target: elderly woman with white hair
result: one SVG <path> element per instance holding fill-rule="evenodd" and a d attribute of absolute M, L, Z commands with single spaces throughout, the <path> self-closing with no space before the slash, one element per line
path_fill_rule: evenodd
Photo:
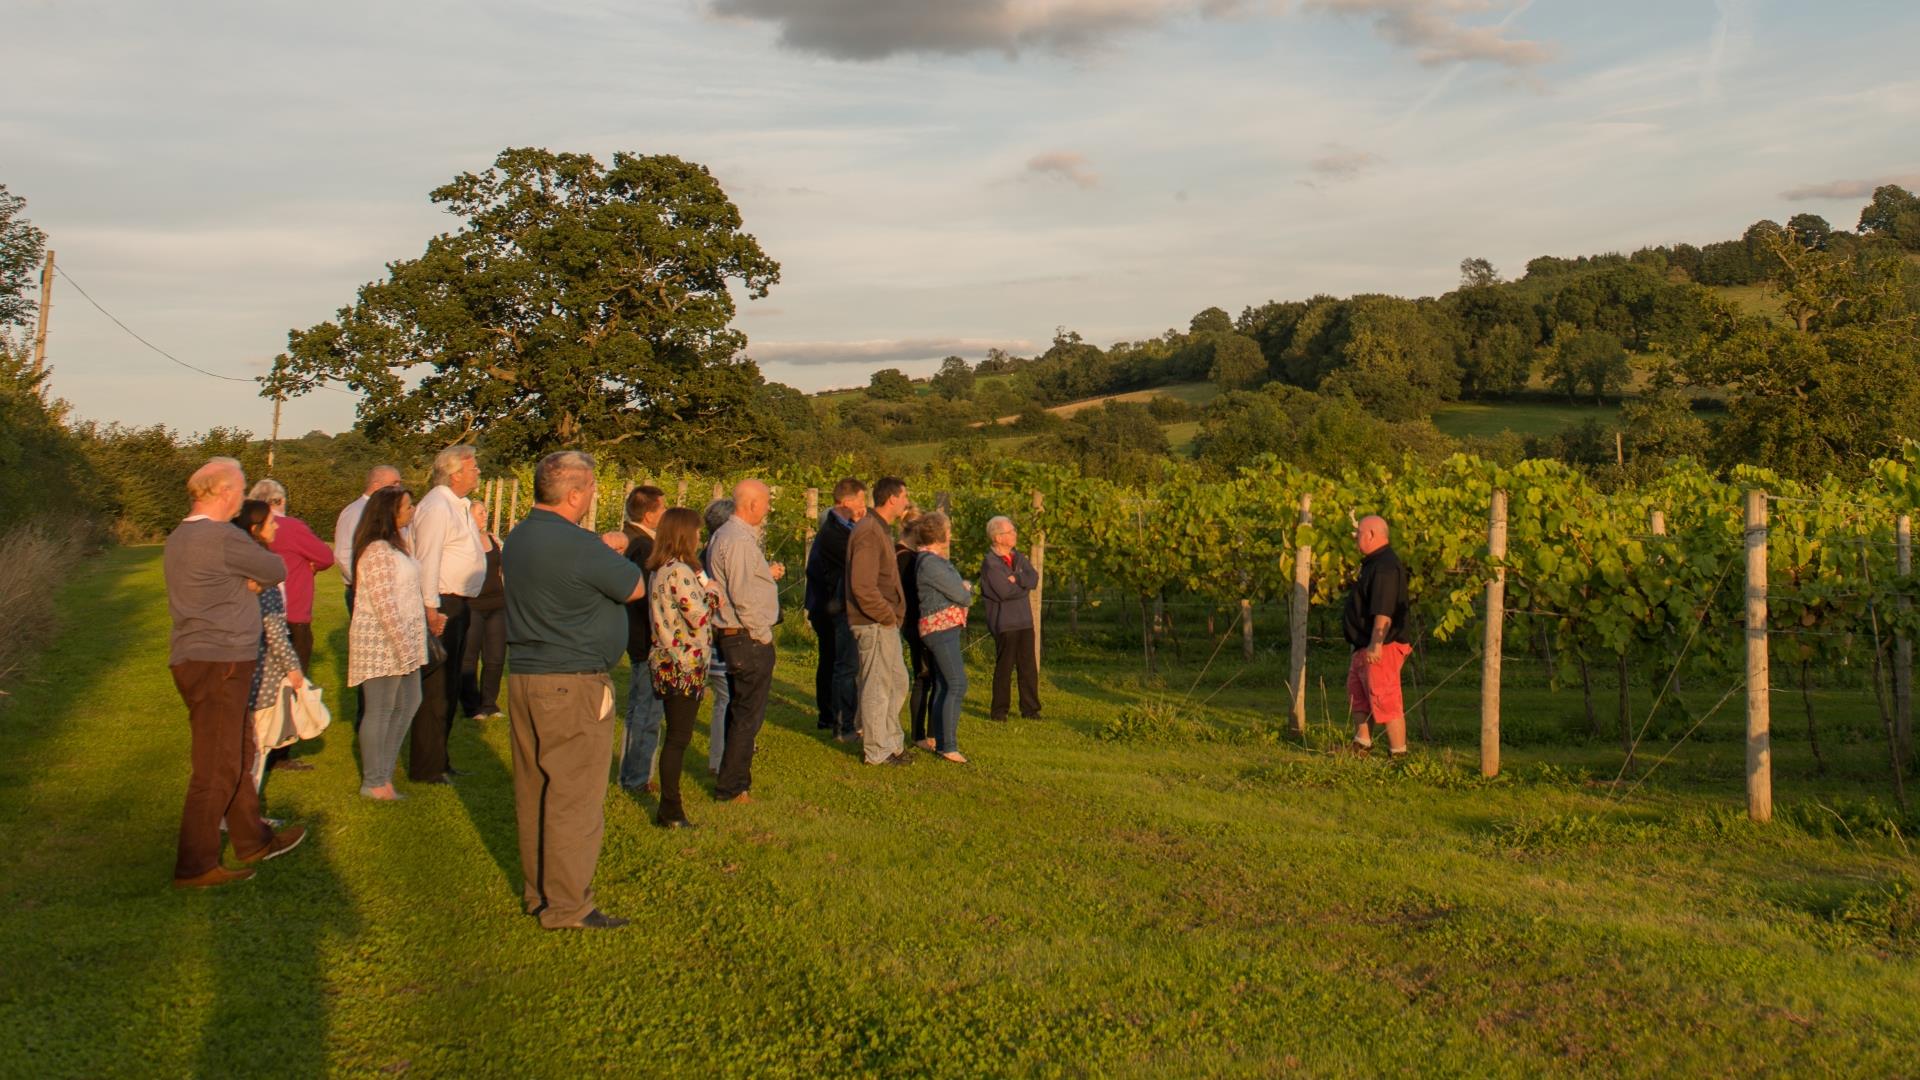
<path fill-rule="evenodd" d="M 1034 623 L 1029 595 L 1040 583 L 1039 572 L 1017 547 L 1017 531 L 1012 521 L 1003 515 L 990 519 L 986 530 L 990 548 L 984 557 L 979 581 L 986 623 L 997 648 L 989 715 L 989 720 L 1006 721 L 1009 712 L 1011 675 L 1018 670 L 1021 717 L 1038 720 L 1041 711 Z"/>
<path fill-rule="evenodd" d="M 288 494 L 285 486 L 275 479 L 262 479 L 253 485 L 249 497 L 269 506 L 274 526 L 268 548 L 283 561 L 287 573 L 280 590 L 284 599 L 286 627 L 302 673 L 310 673 L 314 638 L 312 628 L 316 575 L 334 566 L 336 561 L 334 550 L 321 540 L 302 520 L 288 515 Z M 307 771 L 314 766 L 290 755 L 291 747 L 279 747 L 266 754 L 266 767 L 274 770 Z"/>

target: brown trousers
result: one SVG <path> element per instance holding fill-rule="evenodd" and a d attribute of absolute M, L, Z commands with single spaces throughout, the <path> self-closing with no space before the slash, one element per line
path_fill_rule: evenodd
<path fill-rule="evenodd" d="M 185 799 L 179 835 L 175 878 L 195 877 L 219 865 L 222 847 L 220 822 L 226 819 L 236 854 L 255 854 L 272 841 L 272 833 L 262 819 L 258 792 L 252 780 L 254 750 L 248 707 L 255 662 L 186 661 L 171 668 L 175 685 L 187 706 L 191 737 L 191 773 Z"/>
<path fill-rule="evenodd" d="M 595 908 L 591 883 L 603 840 L 605 796 L 612 762 L 614 694 L 607 674 L 508 674 L 508 712 L 511 720 L 513 778 L 526 910 L 548 928 L 574 927 Z"/>

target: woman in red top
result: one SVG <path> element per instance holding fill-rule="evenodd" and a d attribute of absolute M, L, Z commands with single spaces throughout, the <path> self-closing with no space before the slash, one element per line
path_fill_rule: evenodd
<path fill-rule="evenodd" d="M 268 549 L 281 558 L 286 568 L 286 579 L 280 587 L 285 601 L 287 627 L 302 673 L 310 672 L 313 643 L 312 622 L 315 575 L 335 565 L 333 549 L 321 541 L 303 521 L 286 516 L 287 492 L 283 485 L 273 479 L 263 479 L 253 486 L 249 498 L 268 503 L 276 526 Z M 272 750 L 267 756 L 266 768 L 290 771 L 309 771 L 313 765 L 290 756 L 291 746 Z"/>

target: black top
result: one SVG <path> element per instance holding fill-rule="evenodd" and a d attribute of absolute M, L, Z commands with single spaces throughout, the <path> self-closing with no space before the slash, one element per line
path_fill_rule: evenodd
<path fill-rule="evenodd" d="M 502 553 L 500 545 L 490 536 L 485 536 L 488 547 L 485 557 L 486 563 L 486 573 L 480 593 L 469 601 L 470 610 L 485 612 L 502 610 L 505 602 L 502 574 Z"/>
<path fill-rule="evenodd" d="M 1364 558 L 1349 593 L 1343 614 L 1343 631 L 1347 642 L 1357 650 L 1366 648 L 1371 642 L 1374 616 L 1387 615 L 1392 619 L 1385 642 L 1410 644 L 1406 628 L 1409 579 L 1406 570 L 1390 546 L 1384 546 Z"/>
<path fill-rule="evenodd" d="M 823 516 L 805 566 L 806 584 L 803 604 L 809 613 L 837 615 L 844 611 L 844 591 L 848 548 L 852 527 L 830 508 Z"/>
<path fill-rule="evenodd" d="M 652 636 L 649 598 L 643 598 L 627 605 L 628 624 L 629 628 L 627 650 L 630 661 L 644 665 L 651 650 Z M 654 539 L 638 527 L 628 524 L 623 529 L 628 538 L 627 558 L 642 570 L 644 576 L 646 563 L 652 554 Z"/>
<path fill-rule="evenodd" d="M 895 549 L 896 565 L 905 602 L 905 609 L 901 629 L 908 641 L 919 641 L 918 623 L 921 615 L 917 577 L 917 551 L 897 542 Z"/>

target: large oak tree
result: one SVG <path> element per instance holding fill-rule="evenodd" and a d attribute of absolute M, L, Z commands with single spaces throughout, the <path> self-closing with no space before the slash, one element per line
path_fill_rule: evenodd
<path fill-rule="evenodd" d="M 779 278 L 779 267 L 744 229 L 741 214 L 706 167 L 671 156 L 616 153 L 607 167 L 589 155 L 509 148 L 485 172 L 463 174 L 431 193 L 431 200 L 464 220 L 459 229 L 432 238 L 419 258 L 389 264 L 387 279 L 367 284 L 335 320 L 290 333 L 288 351 L 266 382 L 265 394 L 300 394 L 330 380 L 363 392 L 358 424 L 371 439 L 445 444 L 478 438 L 490 453 L 525 458 L 559 447 L 595 449 L 620 459 L 714 466 L 774 448 L 778 427 L 756 405 L 762 380 L 757 365 L 742 355 L 747 338 L 731 325 L 736 311 L 731 283 L 760 299 Z"/>

